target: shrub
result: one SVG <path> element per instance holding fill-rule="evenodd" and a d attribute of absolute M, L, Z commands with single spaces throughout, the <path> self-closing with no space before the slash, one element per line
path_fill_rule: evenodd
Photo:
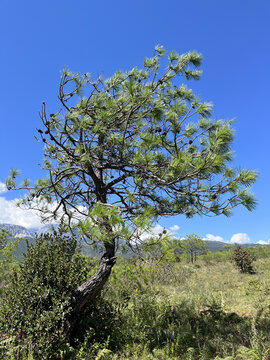
<path fill-rule="evenodd" d="M 54 351 L 64 339 L 61 330 L 62 321 L 64 313 L 65 302 L 68 296 L 86 277 L 89 270 L 87 264 L 86 258 L 79 254 L 76 239 L 65 236 L 59 231 L 52 234 L 45 234 L 36 238 L 36 244 L 27 245 L 27 251 L 24 255 L 24 259 L 17 269 L 11 275 L 9 283 L 4 289 L 0 309 L 0 328 L 5 337 L 13 337 L 14 341 L 13 345 L 19 346 L 21 354 L 31 346 L 36 359 L 48 359 L 55 358 Z M 2 345 L 2 355 L 5 355 L 5 350 Z"/>
<path fill-rule="evenodd" d="M 12 269 L 16 264 L 16 262 L 14 254 L 15 249 L 19 242 L 19 240 L 13 241 L 14 242 L 9 242 L 8 243 L 7 238 L 10 234 L 6 230 L 2 229 L 0 229 L 0 295 L 1 293 L 1 289 L 4 285 L 8 276 Z"/>
<path fill-rule="evenodd" d="M 232 259 L 236 266 L 239 270 L 240 272 L 245 273 L 253 274 L 254 272 L 253 261 L 255 260 L 255 256 L 251 254 L 248 250 L 240 246 L 237 246 L 234 250 L 233 252 Z"/>

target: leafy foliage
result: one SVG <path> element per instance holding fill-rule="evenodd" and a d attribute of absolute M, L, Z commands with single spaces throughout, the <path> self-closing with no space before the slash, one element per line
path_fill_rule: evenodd
<path fill-rule="evenodd" d="M 231 149 L 234 133 L 231 121 L 211 120 L 212 103 L 202 101 L 183 82 L 200 79 L 202 56 L 194 51 L 180 55 L 170 51 L 167 66 L 163 71 L 160 66 L 161 59 L 166 53 L 162 46 L 157 46 L 153 57 L 144 59 L 142 70 L 136 67 L 126 72 L 118 71 L 106 81 L 101 76 L 94 80 L 87 74 L 74 74 L 65 68 L 60 82 L 59 97 L 63 110 L 47 115 L 44 102 L 41 114 L 44 129 L 38 129 L 40 139 L 45 145 L 45 159 L 43 167 L 49 174 L 47 178 L 37 180 L 35 186 L 31 187 L 26 179 L 20 187 L 29 189 L 29 195 L 22 200 L 20 204 L 41 210 L 44 218 L 63 218 L 70 226 L 75 217 L 79 222 L 81 231 L 94 241 L 109 241 L 113 238 L 121 238 L 131 244 L 139 228 L 147 229 L 159 216 L 181 214 L 191 217 L 196 214 L 221 215 L 230 215 L 231 209 L 242 203 L 249 211 L 255 207 L 254 196 L 247 191 L 256 178 L 256 172 L 243 169 L 238 171 L 229 166 L 232 156 Z M 16 182 L 17 170 L 12 170 L 6 185 L 11 189 L 17 188 Z"/>
<path fill-rule="evenodd" d="M 14 254 L 15 249 L 19 242 L 19 240 L 12 242 L 7 242 L 7 236 L 10 234 L 5 230 L 1 229 L 0 232 L 0 290 L 3 285 L 6 277 L 16 263 L 15 257 Z"/>
<path fill-rule="evenodd" d="M 191 262 L 193 263 L 196 259 L 199 254 L 201 254 L 206 253 L 207 249 L 205 242 L 198 236 L 194 234 L 188 234 L 185 239 L 181 240 L 181 242 L 179 242 L 180 248 L 184 250 L 184 252 L 188 255 Z"/>
<path fill-rule="evenodd" d="M 85 279 L 88 273 L 88 268 L 86 260 L 76 250 L 77 244 L 76 240 L 59 233 L 54 232 L 53 234 L 46 234 L 42 235 L 36 239 L 36 244 L 29 245 L 24 258 L 17 270 L 14 270 L 10 277 L 10 281 L 3 291 L 0 310 L 0 324 L 1 330 L 7 337 L 11 336 L 15 336 L 15 342 L 19 343 L 21 351 L 30 346 L 31 346 L 37 359 L 44 359 L 55 358 L 53 354 L 55 349 L 63 339 L 61 331 L 61 323 L 65 310 L 65 301 L 70 294 L 77 286 L 77 284 Z"/>
<path fill-rule="evenodd" d="M 254 268 L 253 263 L 255 259 L 254 255 L 253 255 L 246 249 L 240 246 L 237 246 L 234 250 L 233 252 L 232 259 L 239 271 L 243 273 L 247 273 L 251 274 L 254 273 Z"/>

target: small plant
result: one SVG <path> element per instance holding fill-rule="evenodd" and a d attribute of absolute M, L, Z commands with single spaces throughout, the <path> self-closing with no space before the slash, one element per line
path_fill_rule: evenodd
<path fill-rule="evenodd" d="M 242 274 L 243 273 L 253 274 L 255 273 L 253 265 L 254 259 L 255 261 L 255 256 L 251 254 L 248 250 L 240 246 L 237 246 L 234 250 L 233 252 L 232 259 L 236 266 Z"/>

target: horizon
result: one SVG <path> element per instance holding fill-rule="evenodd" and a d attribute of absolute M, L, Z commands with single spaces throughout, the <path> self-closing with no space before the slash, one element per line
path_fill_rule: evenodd
<path fill-rule="evenodd" d="M 208 242 L 222 243 L 230 245 L 262 245 L 266 246 L 270 245 L 269 243 L 257 242 L 258 243 L 244 242 L 239 242 L 237 241 L 237 237 L 231 239 L 231 241 L 226 241 L 220 237 L 217 237 L 211 238 L 210 234 L 206 234 L 206 238 L 201 238 L 203 241 Z M 148 238 L 150 234 L 157 237 L 159 233 L 166 229 L 167 233 L 168 233 L 172 236 L 171 239 L 176 239 L 180 241 L 186 239 L 183 237 L 178 237 L 175 235 L 177 231 L 178 230 L 179 230 L 177 225 L 168 229 L 161 227 L 159 224 L 153 228 L 151 233 L 143 233 L 142 235 L 143 239 Z M 40 226 L 32 227 L 27 228 L 27 227 L 10 223 L 6 223 L 0 222 L 0 229 L 2 225 L 3 226 L 14 226 L 19 227 L 24 229 L 33 235 L 34 235 L 36 231 L 40 231 L 51 226 L 54 227 L 58 225 L 57 223 L 49 224 L 40 224 Z M 21 237 L 16 235 L 15 237 Z"/>

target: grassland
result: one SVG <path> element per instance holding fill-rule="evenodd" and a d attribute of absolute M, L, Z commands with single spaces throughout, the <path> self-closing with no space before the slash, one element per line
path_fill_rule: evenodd
<path fill-rule="evenodd" d="M 155 262 L 143 262 L 139 259 L 119 260 L 115 266 L 110 280 L 87 321 L 83 321 L 77 341 L 73 346 L 63 345 L 54 358 L 86 360 L 94 359 L 169 360 L 181 359 L 186 360 L 231 360 L 265 360 L 270 358 L 270 259 L 266 251 L 258 252 L 255 264 L 255 274 L 241 274 L 230 261 L 231 253 L 210 253 L 200 256 L 193 265 L 182 258 L 180 262 L 171 261 Z M 31 352 L 31 343 L 21 359 L 36 359 Z M 11 346 L 8 359 L 20 359 L 15 350 Z"/>
<path fill-rule="evenodd" d="M 139 274 L 135 275 L 133 280 L 126 278 L 126 286 L 130 289 L 127 305 L 121 314 L 123 334 L 127 337 L 125 345 L 126 349 L 117 354 L 112 354 L 107 358 L 118 359 L 227 359 L 267 359 L 270 353 L 270 322 L 269 318 L 270 268 L 270 258 L 260 259 L 256 261 L 256 273 L 252 275 L 239 273 L 229 260 L 229 256 L 222 259 L 217 256 L 203 256 L 193 265 L 186 263 L 163 264 L 151 266 L 144 266 Z M 125 279 L 118 273 L 120 269 L 116 267 L 113 277 L 104 296 L 109 298 L 114 297 L 123 303 L 123 295 L 114 283 L 119 285 L 121 277 L 123 291 Z M 131 282 L 134 288 L 129 287 Z"/>

